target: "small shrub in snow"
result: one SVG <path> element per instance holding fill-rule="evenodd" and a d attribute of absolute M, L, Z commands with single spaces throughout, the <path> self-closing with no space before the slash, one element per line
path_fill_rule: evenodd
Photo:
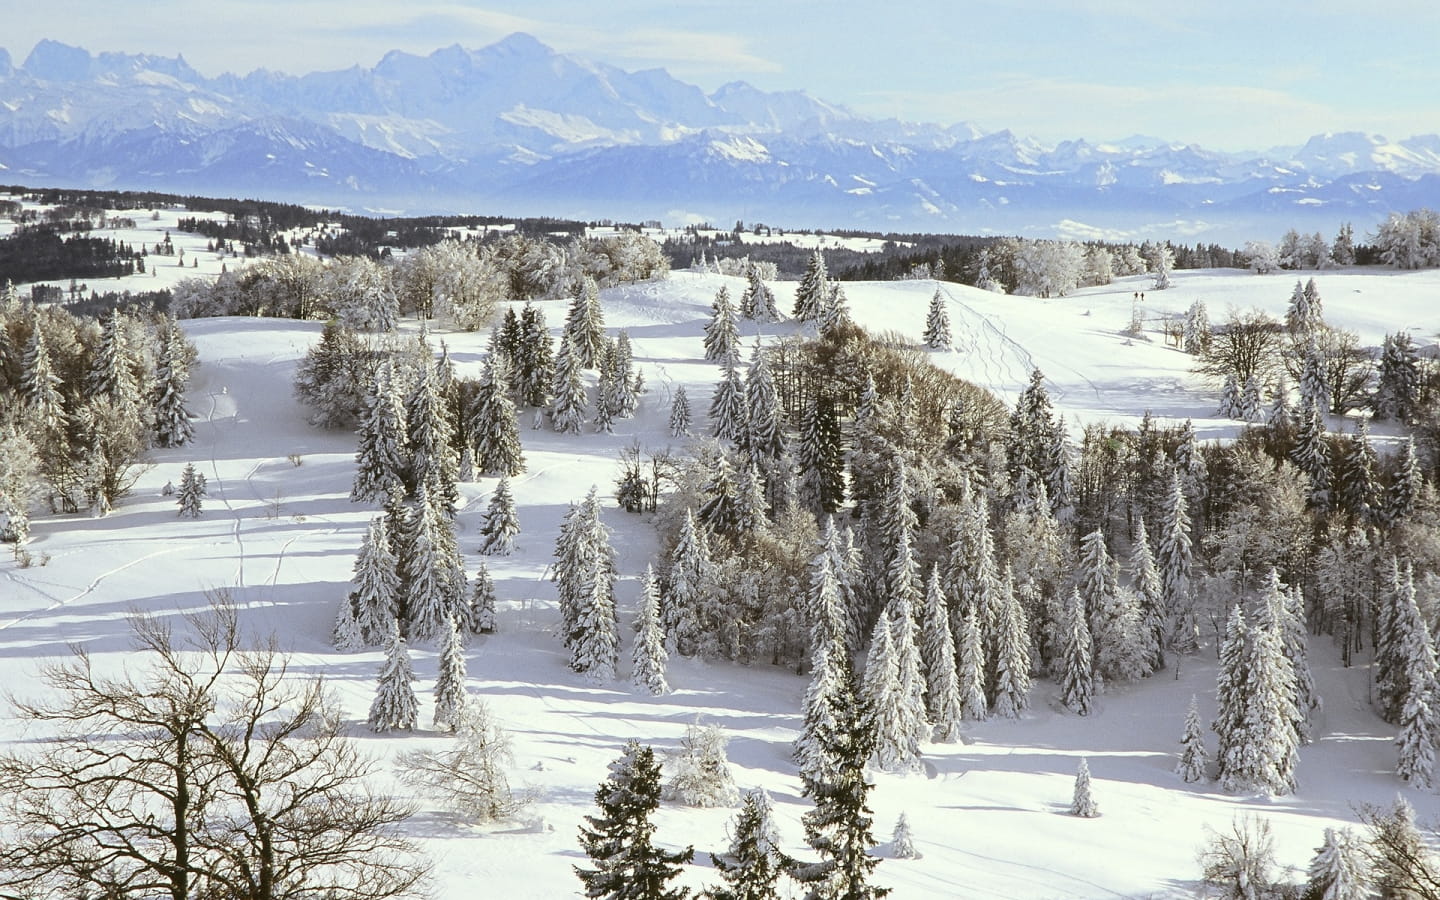
<path fill-rule="evenodd" d="M 724 749 L 728 740 L 721 727 L 713 725 L 703 726 L 697 723 L 688 726 L 680 747 L 670 753 L 666 762 L 673 774 L 664 788 L 664 799 L 698 807 L 733 806 L 738 800 L 738 794 Z"/>
<path fill-rule="evenodd" d="M 397 760 L 400 777 L 423 793 L 440 801 L 455 814 L 473 822 L 491 822 L 513 818 L 530 800 L 529 794 L 512 792 L 504 769 L 513 762 L 509 737 L 494 721 L 486 704 L 478 699 L 466 704 L 454 720 L 455 742 L 451 749 L 414 751 L 401 754 Z"/>
<path fill-rule="evenodd" d="M 1207 838 L 1198 856 L 1204 882 L 1217 890 L 1225 900 L 1260 900 L 1268 895 L 1275 863 L 1273 838 L 1268 820 L 1255 817 L 1235 818 L 1227 831 L 1216 831 L 1206 826 Z"/>

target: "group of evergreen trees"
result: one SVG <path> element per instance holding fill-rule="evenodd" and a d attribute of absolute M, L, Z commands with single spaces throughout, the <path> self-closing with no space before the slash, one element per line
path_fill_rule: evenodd
<path fill-rule="evenodd" d="M 76 315 L 54 305 L 38 306 L 23 302 L 9 289 L 0 290 L 0 541 L 22 543 L 27 537 L 33 504 L 43 501 L 52 512 L 90 511 L 101 516 L 131 487 L 146 448 L 183 446 L 191 441 L 194 429 L 184 396 L 196 351 L 173 320 L 150 309 L 112 310 L 100 320 Z"/>

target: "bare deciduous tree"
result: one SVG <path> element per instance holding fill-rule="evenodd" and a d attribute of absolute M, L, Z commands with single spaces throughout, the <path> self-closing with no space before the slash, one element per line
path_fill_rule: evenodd
<path fill-rule="evenodd" d="M 321 896 L 335 900 L 367 900 L 414 895 L 429 869 L 398 829 L 413 810 L 391 797 L 373 793 L 365 783 L 372 767 L 342 733 L 339 717 L 319 680 L 289 677 L 286 658 L 271 644 L 244 649 L 235 613 L 221 593 L 206 613 L 185 617 L 193 635 L 183 643 L 159 620 L 141 616 L 133 624 L 141 657 L 117 674 L 107 674 L 78 646 L 72 660 L 47 667 L 41 675 L 51 694 L 43 701 L 15 702 L 19 713 L 45 732 L 37 749 L 21 749 L 0 758 L 0 824 L 12 838 L 0 852 L 0 891 L 15 898 L 161 896 L 182 900 L 198 897 L 240 897 L 264 900 Z"/>
<path fill-rule="evenodd" d="M 1238 383 L 1243 384 L 1253 376 L 1261 384 L 1270 383 L 1279 370 L 1284 329 L 1281 323 L 1262 311 L 1253 309 L 1248 311 L 1232 311 L 1226 321 L 1215 329 L 1196 365 L 1196 371 L 1222 379 L 1233 373 Z"/>

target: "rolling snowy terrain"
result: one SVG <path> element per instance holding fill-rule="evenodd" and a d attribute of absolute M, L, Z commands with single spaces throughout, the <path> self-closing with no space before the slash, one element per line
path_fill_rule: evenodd
<path fill-rule="evenodd" d="M 354 435 L 312 429 L 290 390 L 295 366 L 320 333 L 321 323 L 268 319 L 203 319 L 182 323 L 200 353 L 188 396 L 197 434 L 192 446 L 150 452 L 153 466 L 106 518 L 37 516 L 29 549 L 43 566 L 0 562 L 0 680 L 22 697 L 38 689 L 37 667 L 80 644 L 108 667 L 126 663 L 128 612 L 140 610 L 166 619 L 204 606 L 207 591 L 229 588 L 251 633 L 277 635 L 299 674 L 320 673 L 341 699 L 353 736 L 378 758 L 450 740 L 434 732 L 376 736 L 364 725 L 382 652 L 337 653 L 330 647 L 330 627 L 373 507 L 348 500 L 354 472 Z M 1310 660 L 1324 705 L 1313 744 L 1301 748 L 1296 794 L 1278 799 L 1223 794 L 1216 785 L 1185 785 L 1173 772 L 1186 705 L 1197 694 L 1205 721 L 1214 715 L 1215 651 L 1209 643 L 1180 666 L 1103 695 L 1098 712 L 1082 719 L 1060 708 L 1052 681 L 1038 680 L 1023 719 L 968 724 L 964 744 L 926 746 L 923 776 L 875 775 L 876 834 L 884 841 L 900 812 L 908 814 L 922 859 L 883 861 L 873 879 L 901 897 L 1083 898 L 1193 896 L 1199 887 L 1195 853 L 1206 825 L 1222 830 L 1238 812 L 1256 812 L 1272 821 L 1281 863 L 1303 868 L 1328 825 L 1355 824 L 1354 806 L 1407 795 L 1423 822 L 1440 817 L 1437 795 L 1409 790 L 1395 776 L 1394 729 L 1372 714 L 1367 668 L 1343 668 L 1328 636 L 1311 644 Z M 499 596 L 497 633 L 473 639 L 468 652 L 471 692 L 484 697 L 515 740 L 512 784 L 532 786 L 538 797 L 523 823 L 472 829 L 427 804 L 409 827 L 436 862 L 437 897 L 551 898 L 576 895 L 577 829 L 610 762 L 629 738 L 671 749 L 696 716 L 725 728 L 737 785 L 770 790 L 786 851 L 807 859 L 799 819 L 807 809 L 790 755 L 807 679 L 782 668 L 671 660 L 668 696 L 652 697 L 620 681 L 596 687 L 569 670 L 558 636 L 554 586 L 548 579 L 556 530 L 564 511 L 594 484 L 609 498 L 621 448 L 679 446 L 665 430 L 672 390 L 684 384 L 696 410 L 702 409 L 721 370 L 704 359 L 700 337 L 717 289 L 740 295 L 743 279 L 677 271 L 664 281 L 607 290 L 602 294 L 608 332 L 627 328 L 648 388 L 635 418 L 617 421 L 614 435 L 562 435 L 521 426 L 527 470 L 512 481 L 522 529 L 514 556 L 486 558 Z M 938 288 L 946 297 L 957 349 L 931 354 L 934 362 L 1013 401 L 1038 365 L 1072 432 L 1093 421 L 1133 425 L 1147 408 L 1164 422 L 1193 418 L 1201 439 L 1231 438 L 1240 424 L 1214 416 L 1219 390 L 1188 371 L 1192 360 L 1151 331 L 1146 341 L 1125 337 L 1134 293 L 1143 289 L 1150 322 L 1204 299 L 1217 322 L 1228 308 L 1257 306 L 1282 317 L 1295 277 L 1317 277 L 1328 320 L 1377 346 L 1386 333 L 1408 327 L 1423 347 L 1436 343 L 1440 274 L 1356 270 L 1258 276 L 1236 271 L 1177 271 L 1172 289 L 1159 293 L 1138 277 L 1047 301 L 928 281 L 844 284 L 853 316 L 862 326 L 920 337 L 929 298 Z M 697 847 L 697 861 L 681 878 L 692 887 L 716 881 L 707 853 L 725 850 L 732 809 L 696 810 L 667 804 L 655 819 L 662 845 Z M 605 501 L 604 519 L 615 532 L 625 653 L 641 574 L 658 549 L 651 525 Z M 200 519 L 178 519 L 174 499 L 160 494 L 192 462 L 210 482 Z M 476 524 L 495 480 L 464 484 L 457 528 L 470 571 L 476 566 Z M 487 335 L 440 332 L 461 375 L 477 375 Z M 1088 758 L 1101 818 L 1067 816 L 1076 764 Z M 436 665 L 433 649 L 414 650 L 425 727 Z M 144 290 L 171 276 L 164 268 L 121 285 Z M 553 334 L 564 318 L 564 300 L 543 303 Z M 21 742 L 25 725 L 6 718 L 0 738 Z M 779 306 L 789 310 L 794 283 L 776 283 Z M 762 340 L 797 327 L 763 326 Z M 748 322 L 741 331 L 747 346 L 758 335 Z"/>

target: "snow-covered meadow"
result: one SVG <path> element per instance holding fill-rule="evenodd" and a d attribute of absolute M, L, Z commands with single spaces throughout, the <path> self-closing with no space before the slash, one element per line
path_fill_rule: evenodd
<path fill-rule="evenodd" d="M 311 429 L 290 388 L 295 366 L 321 331 L 319 322 L 209 318 L 182 323 L 200 351 L 188 402 L 198 421 L 192 446 L 151 452 L 152 467 L 106 518 L 37 516 L 32 529 L 33 567 L 0 561 L 0 681 L 22 697 L 36 688 L 36 668 L 79 643 L 107 665 L 126 662 L 130 610 L 168 617 L 204 606 L 207 592 L 228 587 L 252 633 L 277 635 L 300 674 L 321 673 L 343 702 L 356 741 L 378 757 L 450 740 L 434 732 L 376 736 L 363 724 L 383 652 L 337 653 L 328 642 L 336 604 L 346 593 L 356 551 L 374 507 L 350 501 L 355 437 Z M 1185 785 L 1173 771 L 1187 703 L 1196 694 L 1206 722 L 1214 713 L 1214 647 L 1158 675 L 1103 695 L 1097 713 L 1082 718 L 1061 710 L 1051 681 L 1037 681 L 1025 718 L 968 724 L 965 743 L 928 745 L 923 776 L 875 775 L 876 834 L 884 841 L 900 812 L 908 814 L 922 859 L 882 862 L 874 879 L 901 897 L 1095 898 L 1192 896 L 1198 889 L 1197 849 L 1205 827 L 1226 828 L 1237 813 L 1254 812 L 1271 819 L 1281 862 L 1303 868 L 1328 826 L 1356 823 L 1355 805 L 1388 802 L 1403 785 L 1394 775 L 1394 730 L 1370 712 L 1366 668 L 1344 669 L 1329 638 L 1315 638 L 1309 656 L 1324 705 L 1314 743 L 1301 749 L 1297 793 L 1280 799 L 1227 795 L 1213 785 Z M 790 755 L 806 679 L 787 669 L 672 659 L 669 695 L 653 698 L 624 681 L 596 687 L 567 669 L 548 571 L 559 518 L 593 485 L 610 494 L 621 448 L 678 446 L 665 430 L 671 392 L 681 384 L 700 411 L 721 370 L 704 359 L 700 341 L 712 297 L 722 285 L 738 297 L 744 279 L 677 271 L 666 280 L 604 291 L 607 330 L 627 329 L 648 388 L 635 418 L 617 421 L 614 434 L 559 435 L 521 423 L 527 470 L 512 481 L 522 529 L 514 556 L 486 558 L 499 596 L 497 633 L 473 639 L 469 651 L 470 689 L 485 698 L 514 739 L 513 784 L 533 787 L 537 797 L 524 822 L 479 828 L 458 824 L 430 803 L 410 825 L 435 862 L 438 897 L 550 898 L 576 895 L 577 829 L 607 768 L 628 738 L 671 749 L 695 717 L 725 728 L 737 784 L 770 791 L 787 851 L 806 858 L 799 818 L 808 809 Z M 1150 324 L 1203 298 L 1215 322 L 1233 305 L 1282 315 L 1297 273 L 1258 276 L 1236 271 L 1180 271 L 1164 293 L 1137 278 L 1051 300 L 1007 296 L 931 281 L 844 284 L 853 317 L 867 328 L 919 337 L 936 287 L 946 296 L 956 349 L 931 354 L 938 364 L 1013 401 L 1037 365 L 1072 430 L 1094 420 L 1133 425 L 1147 409 L 1164 422 L 1193 418 L 1201 439 L 1233 437 L 1240 424 L 1214 416 L 1220 390 L 1188 371 L 1192 361 L 1152 329 L 1143 340 L 1124 335 L 1139 290 Z M 1357 270 L 1314 272 L 1330 323 L 1356 331 L 1368 346 L 1404 327 L 1426 348 L 1440 335 L 1440 274 Z M 681 881 L 695 887 L 716 880 L 706 853 L 725 850 L 731 809 L 697 810 L 667 804 L 655 819 L 661 844 L 697 847 Z M 622 626 L 634 615 L 639 577 L 658 549 L 652 527 L 607 500 L 604 514 L 618 552 Z M 160 495 L 188 461 L 205 473 L 210 490 L 199 520 L 177 518 L 174 498 Z M 458 532 L 471 572 L 476 564 L 476 524 L 495 479 L 464 485 Z M 462 375 L 478 375 L 486 334 L 434 332 Z M 1067 815 L 1076 765 L 1088 758 L 1101 817 L 1086 820 Z M 426 707 L 438 655 L 426 647 L 413 652 Z M 1405 788 L 1422 821 L 1440 818 L 1437 796 Z M 746 346 L 795 327 L 743 325 Z M 542 304 L 554 334 L 565 316 L 563 300 Z M 789 310 L 794 284 L 774 284 L 781 310 Z M 0 737 L 20 741 L 24 725 L 7 719 Z"/>

